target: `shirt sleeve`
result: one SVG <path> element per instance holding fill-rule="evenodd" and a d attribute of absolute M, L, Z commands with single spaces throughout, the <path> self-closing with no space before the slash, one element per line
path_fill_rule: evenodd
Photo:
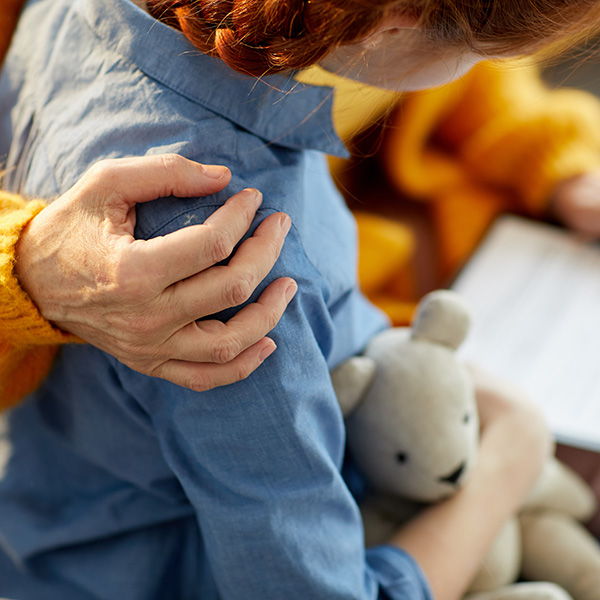
<path fill-rule="evenodd" d="M 75 336 L 69 335 L 54 327 L 42 317 L 37 308 L 20 286 L 14 273 L 15 247 L 23 229 L 46 205 L 38 200 L 27 202 L 18 196 L 0 191 L 0 410 L 14 404 L 36 388 L 49 371 L 56 351 L 55 345 L 76 340 Z"/>
<path fill-rule="evenodd" d="M 433 600 L 428 584 L 419 566 L 409 554 L 395 547 L 389 546 L 380 546 L 367 550 L 367 561 L 379 583 L 381 589 L 385 590 L 385 596 L 391 600 L 400 600 L 418 598 Z"/>
<path fill-rule="evenodd" d="M 166 459 L 194 507 L 211 570 L 221 597 L 227 600 L 246 598 L 276 599 L 291 598 L 339 600 L 389 598 L 396 600 L 425 600 L 430 598 L 423 575 L 412 559 L 394 548 L 379 548 L 365 553 L 360 513 L 340 473 L 345 441 L 344 425 L 330 381 L 326 359 L 333 345 L 335 312 L 343 310 L 343 302 L 351 302 L 351 290 L 332 306 L 327 299 L 332 291 L 303 253 L 297 233 L 292 227 L 281 256 L 268 280 L 287 274 L 297 279 L 299 291 L 271 335 L 279 348 L 247 380 L 199 394 L 157 379 L 145 378 L 117 364 L 125 390 L 139 402 L 152 420 Z"/>

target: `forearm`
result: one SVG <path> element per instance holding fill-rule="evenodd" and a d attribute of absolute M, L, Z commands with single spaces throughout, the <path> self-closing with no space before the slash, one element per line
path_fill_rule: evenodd
<path fill-rule="evenodd" d="M 495 499 L 489 491 L 472 486 L 467 488 L 452 499 L 427 509 L 395 535 L 390 544 L 407 551 L 420 566 L 429 582 L 435 600 L 457 600 L 462 597 L 477 572 L 482 560 L 510 512 Z"/>
<path fill-rule="evenodd" d="M 8 48 L 21 11 L 25 3 L 25 0 L 3 0 L 2 7 L 0 11 L 0 66 L 1 66 Z"/>
<path fill-rule="evenodd" d="M 472 482 L 455 496 L 446 501 L 426 509 L 394 536 L 390 543 L 410 553 L 424 571 L 436 600 L 457 600 L 462 597 L 480 567 L 481 562 L 502 527 L 518 506 L 519 495 L 506 493 L 504 482 L 499 482 L 491 473 L 483 473 L 484 469 L 480 469 L 481 473 L 474 473 Z"/>
<path fill-rule="evenodd" d="M 420 565 L 428 578 L 436 600 L 458 600 L 464 593 L 500 530 L 506 522 L 517 510 L 539 474 L 543 462 L 550 453 L 552 444 L 544 422 L 537 408 L 517 396 L 520 392 L 499 381 L 489 379 L 483 380 L 476 373 L 479 407 L 483 428 L 478 462 L 467 486 L 452 498 L 422 512 L 395 535 L 391 542 L 407 551 Z"/>

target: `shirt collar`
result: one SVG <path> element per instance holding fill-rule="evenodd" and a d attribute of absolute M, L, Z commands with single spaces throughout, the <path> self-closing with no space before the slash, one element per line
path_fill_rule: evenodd
<path fill-rule="evenodd" d="M 331 87 L 306 85 L 289 76 L 270 76 L 258 80 L 235 73 L 220 61 L 202 54 L 191 45 L 181 33 L 155 20 L 129 0 L 77 0 L 76 7 L 95 34 L 111 49 L 133 64 L 147 75 L 179 94 L 217 114 L 221 115 L 254 134 L 273 143 L 295 149 L 313 149 L 340 156 L 348 156 L 347 150 L 335 131 L 331 117 L 333 92 Z"/>

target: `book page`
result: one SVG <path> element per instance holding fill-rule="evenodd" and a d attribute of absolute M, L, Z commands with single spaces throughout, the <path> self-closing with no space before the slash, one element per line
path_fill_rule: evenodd
<path fill-rule="evenodd" d="M 543 407 L 552 430 L 559 441 L 576 446 L 600 451 L 600 248 L 558 228 L 507 215 L 498 219 L 470 261 L 451 287 L 465 296 L 473 312 L 473 327 L 460 352 L 462 357 L 477 363 L 519 384 Z"/>

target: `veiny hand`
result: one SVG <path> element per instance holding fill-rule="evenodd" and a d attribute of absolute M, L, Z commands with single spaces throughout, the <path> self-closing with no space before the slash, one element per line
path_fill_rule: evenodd
<path fill-rule="evenodd" d="M 166 155 L 103 161 L 92 167 L 75 186 L 36 216 L 22 234 L 17 247 L 16 273 L 23 287 L 49 321 L 109 353 L 137 371 L 201 391 L 242 379 L 255 370 L 276 347 L 266 335 L 277 323 L 297 289 L 294 280 L 284 277 L 271 283 L 256 302 L 245 307 L 226 323 L 214 320 L 195 321 L 200 318 L 245 302 L 275 264 L 291 223 L 288 216 L 280 212 L 265 219 L 253 235 L 242 244 L 226 266 L 212 266 L 228 257 L 249 227 L 263 196 L 256 190 L 245 190 L 232 197 L 202 225 L 195 225 L 149 241 L 134 240 L 135 204 L 164 196 L 195 197 L 217 192 L 228 185 L 231 175 L 225 167 L 200 165 L 175 155 Z"/>
<path fill-rule="evenodd" d="M 600 170 L 571 178 L 562 182 L 556 186 L 552 199 L 552 208 L 557 217 L 570 228 L 587 236 L 595 238 L 600 237 Z"/>

